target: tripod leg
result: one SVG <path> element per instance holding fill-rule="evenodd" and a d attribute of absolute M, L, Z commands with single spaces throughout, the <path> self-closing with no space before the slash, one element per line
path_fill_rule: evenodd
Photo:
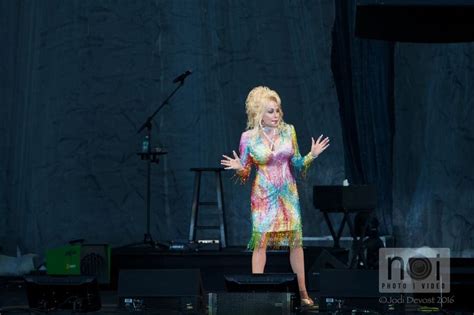
<path fill-rule="evenodd" d="M 190 242 L 195 241 L 196 231 L 197 218 L 198 214 L 199 199 L 200 191 L 201 171 L 196 171 L 194 188 L 193 199 L 191 218 L 190 225 L 189 240 Z"/>
<path fill-rule="evenodd" d="M 224 248 L 226 247 L 226 239 L 225 218 L 224 208 L 223 195 L 223 189 L 222 184 L 221 173 L 220 171 L 216 171 L 216 176 L 217 198 L 217 202 L 219 214 L 220 226 L 220 237 L 221 247 Z"/>

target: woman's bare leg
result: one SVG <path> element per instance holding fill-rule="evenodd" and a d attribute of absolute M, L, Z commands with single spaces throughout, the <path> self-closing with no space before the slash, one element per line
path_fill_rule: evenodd
<path fill-rule="evenodd" d="M 302 246 L 294 248 L 290 248 L 290 263 L 293 271 L 297 276 L 298 283 L 300 294 L 302 299 L 307 299 L 309 298 L 306 287 L 305 280 L 304 256 L 304 254 Z"/>
<path fill-rule="evenodd" d="M 252 273 L 257 274 L 264 273 L 264 270 L 266 262 L 266 247 L 264 246 L 262 247 L 257 247 L 253 250 L 252 259 Z"/>

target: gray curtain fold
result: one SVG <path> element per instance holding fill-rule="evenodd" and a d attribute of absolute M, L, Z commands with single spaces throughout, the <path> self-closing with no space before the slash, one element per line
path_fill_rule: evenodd
<path fill-rule="evenodd" d="M 340 107 L 341 127 L 343 131 L 345 166 L 349 182 L 353 184 L 371 184 L 376 186 L 378 199 L 377 216 L 381 224 L 381 233 L 390 234 L 392 225 L 392 184 L 394 120 L 394 70 L 393 66 L 394 44 L 389 42 L 371 40 L 356 38 L 354 33 L 356 6 L 356 1 L 349 1 L 341 0 L 335 1 L 336 15 L 333 31 L 332 66 Z"/>

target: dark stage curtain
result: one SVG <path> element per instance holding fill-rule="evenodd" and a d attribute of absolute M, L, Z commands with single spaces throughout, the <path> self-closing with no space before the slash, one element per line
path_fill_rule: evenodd
<path fill-rule="evenodd" d="M 43 254 L 45 249 L 62 245 L 72 239 L 85 238 L 88 242 L 121 245 L 142 240 L 146 222 L 145 207 L 146 167 L 135 155 L 144 137 L 136 131 L 174 87 L 170 80 L 187 69 L 193 70 L 184 87 L 156 117 L 153 132 L 153 145 L 165 148 L 168 152 L 152 170 L 151 233 L 156 240 L 185 240 L 188 236 L 194 179 L 190 167 L 217 167 L 222 154 L 237 149 L 241 133 L 245 128 L 246 119 L 244 102 L 249 90 L 256 85 L 267 85 L 280 92 L 286 121 L 295 125 L 301 152 L 308 152 L 312 138 L 322 133 L 331 136 L 331 148 L 316 161 L 306 179 L 298 178 L 305 236 L 329 235 L 321 215 L 312 204 L 312 185 L 341 183 L 344 178 L 343 151 L 337 97 L 330 67 L 331 31 L 334 20 L 334 0 L 314 1 L 267 0 L 258 2 L 225 0 L 203 1 L 144 0 L 140 1 L 47 0 L 43 1 L 0 1 L 1 86 L 0 189 L 0 242 L 6 252 L 14 254 L 17 245 L 27 251 Z M 235 184 L 232 172 L 224 172 L 224 187 L 229 245 L 246 245 L 250 235 L 250 185 Z M 204 179 L 202 201 L 215 199 L 214 180 L 209 176 Z M 203 216 L 202 225 L 214 225 L 215 215 Z M 200 234 L 202 238 L 216 237 Z"/>
<path fill-rule="evenodd" d="M 332 66 L 340 107 L 341 124 L 344 146 L 344 156 L 346 173 L 351 184 L 376 184 L 378 198 L 377 217 L 381 224 L 381 233 L 391 233 L 392 219 L 392 159 L 394 128 L 394 70 L 393 65 L 394 43 L 356 38 L 354 34 L 356 1 L 338 0 L 335 4 L 336 15 L 333 31 Z"/>
<path fill-rule="evenodd" d="M 452 257 L 474 257 L 474 200 L 472 192 L 474 181 L 474 84 L 474 43 L 427 44 L 407 43 L 397 43 L 395 51 L 395 105 L 394 174 L 393 189 L 395 233 L 399 235 L 400 246 L 412 247 L 425 246 L 450 248 Z"/>
<path fill-rule="evenodd" d="M 353 36 L 355 1 L 333 0 L 309 1 L 267 0 L 262 2 L 210 1 L 141 1 L 50 0 L 46 1 L 0 1 L 0 211 L 0 247 L 13 254 L 17 245 L 28 251 L 44 254 L 44 249 L 61 245 L 72 239 L 84 238 L 91 242 L 123 245 L 142 238 L 145 226 L 145 165 L 134 155 L 144 136 L 136 133 L 139 126 L 173 88 L 171 79 L 188 68 L 194 71 L 182 90 L 155 119 L 154 146 L 162 146 L 170 152 L 152 169 L 152 200 L 151 227 L 153 236 L 160 240 L 187 239 L 193 188 L 192 167 L 217 166 L 221 154 L 236 149 L 245 124 L 244 100 L 250 88 L 264 83 L 280 92 L 286 121 L 295 125 L 301 151 L 308 152 L 311 137 L 323 133 L 331 137 L 331 147 L 316 162 L 306 179 L 298 179 L 305 237 L 329 235 L 321 215 L 312 205 L 312 186 L 318 184 L 340 184 L 346 176 L 352 183 L 371 183 L 377 185 L 379 206 L 377 212 L 384 233 L 395 233 L 401 245 L 448 247 L 471 256 L 474 237 L 472 186 L 474 179 L 473 158 L 474 44 L 395 44 L 379 41 L 359 39 Z M 226 172 L 224 182 L 229 245 L 245 245 L 250 235 L 249 186 L 234 184 L 231 172 Z M 208 177 L 203 200 L 213 198 L 212 179 Z"/>

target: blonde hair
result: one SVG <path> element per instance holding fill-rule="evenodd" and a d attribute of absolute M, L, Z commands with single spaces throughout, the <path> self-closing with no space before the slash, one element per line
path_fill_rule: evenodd
<path fill-rule="evenodd" d="M 280 109 L 280 117 L 279 128 L 283 127 L 283 112 L 281 108 L 281 100 L 277 92 L 265 86 L 259 86 L 254 88 L 250 91 L 248 95 L 245 103 L 246 107 L 247 119 L 247 129 L 254 129 L 261 128 L 261 122 L 265 109 L 266 101 L 275 101 Z"/>

